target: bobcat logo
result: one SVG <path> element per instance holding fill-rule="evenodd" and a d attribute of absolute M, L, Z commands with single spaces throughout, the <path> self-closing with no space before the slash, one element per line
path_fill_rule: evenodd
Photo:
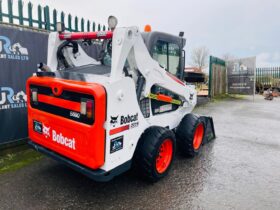
<path fill-rule="evenodd" d="M 50 137 L 50 127 L 45 127 L 47 126 L 43 125 L 43 134 L 45 137 L 46 138 Z"/>
<path fill-rule="evenodd" d="M 118 121 L 118 116 L 115 117 L 111 116 L 111 119 L 110 124 L 114 127 L 115 127 Z"/>

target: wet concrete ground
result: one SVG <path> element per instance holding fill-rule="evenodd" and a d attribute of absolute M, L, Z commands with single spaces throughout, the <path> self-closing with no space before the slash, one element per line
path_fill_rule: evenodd
<path fill-rule="evenodd" d="M 280 117 L 280 98 L 272 101 L 265 101 L 262 97 L 258 97 L 254 103 L 250 100 L 230 100 L 212 103 L 197 109 L 196 112 L 213 116 L 216 129 L 217 139 L 203 148 L 200 155 L 192 159 L 187 159 L 177 156 L 169 176 L 157 183 L 153 184 L 146 183 L 138 178 L 131 172 L 122 175 L 107 183 L 97 183 L 74 171 L 52 160 L 45 158 L 33 164 L 16 171 L 0 175 L 0 209 L 280 209 L 280 137 L 279 133 Z"/>

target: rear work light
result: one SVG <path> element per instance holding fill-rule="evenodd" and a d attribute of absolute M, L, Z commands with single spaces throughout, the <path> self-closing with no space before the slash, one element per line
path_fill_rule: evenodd
<path fill-rule="evenodd" d="M 86 115 L 87 118 L 93 118 L 93 111 L 94 105 L 94 101 L 89 99 L 82 99 L 81 104 L 80 112 L 82 115 Z"/>

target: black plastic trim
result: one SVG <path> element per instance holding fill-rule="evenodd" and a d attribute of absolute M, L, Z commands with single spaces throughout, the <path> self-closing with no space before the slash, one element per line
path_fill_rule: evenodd
<path fill-rule="evenodd" d="M 171 104 L 167 102 L 159 101 L 155 100 L 151 100 L 151 104 L 152 114 L 155 115 L 171 112 L 177 110 L 180 106 L 175 104 Z M 153 85 L 151 89 L 151 93 L 156 94 L 161 94 L 169 96 L 173 98 L 173 99 L 180 100 L 180 97 L 176 94 L 171 91 L 168 90 L 158 85 Z M 161 112 L 155 112 L 157 108 L 158 110 L 161 106 L 169 104 L 172 106 L 171 110 L 169 110 Z"/>
<path fill-rule="evenodd" d="M 101 169 L 94 170 L 73 161 L 69 159 L 40 145 L 31 141 L 32 140 L 28 140 L 28 144 L 37 151 L 42 153 L 48 156 L 57 161 L 62 163 L 75 170 L 98 182 L 106 182 L 112 180 L 114 177 L 119 175 L 130 169 L 132 161 L 130 160 L 119 166 L 115 168 L 110 171 L 106 171 Z"/>
<path fill-rule="evenodd" d="M 79 118 L 74 117 L 70 114 L 73 110 L 68 109 L 60 107 L 59 107 L 54 104 L 53 105 L 41 102 L 38 102 L 34 103 L 33 101 L 29 101 L 32 108 L 40 110 L 49 113 L 69 119 L 75 121 L 91 125 L 94 123 L 94 114 L 90 119 L 85 115 L 80 114 Z M 87 99 L 92 100 L 94 104 L 93 107 L 95 107 L 95 101 L 93 97 L 93 96 L 86 94 L 68 91 L 67 90 L 63 90 L 62 94 L 58 96 L 54 95 L 51 88 L 49 87 L 34 85 L 30 85 L 30 89 L 33 90 L 37 90 L 39 95 L 40 94 L 41 94 L 49 96 L 66 100 L 76 102 L 81 102 L 83 98 L 84 99 Z M 95 113 L 95 110 L 93 110 L 93 113 Z"/>

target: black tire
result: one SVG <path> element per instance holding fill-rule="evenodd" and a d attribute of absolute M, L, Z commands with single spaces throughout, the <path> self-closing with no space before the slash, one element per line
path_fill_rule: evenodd
<path fill-rule="evenodd" d="M 135 152 L 134 165 L 138 172 L 140 173 L 142 177 L 151 182 L 155 182 L 167 175 L 173 162 L 174 157 L 176 149 L 176 142 L 174 133 L 170 130 L 166 128 L 156 126 L 152 126 L 144 131 L 144 132 L 141 136 Z M 159 156 L 160 150 L 162 144 L 167 141 L 168 140 L 170 146 L 172 143 L 172 152 L 171 159 L 168 166 L 163 172 L 159 173 L 157 167 L 157 161 Z"/>
<path fill-rule="evenodd" d="M 198 154 L 202 145 L 203 138 L 205 133 L 205 127 L 204 122 L 200 117 L 191 113 L 186 115 L 185 115 L 176 130 L 176 137 L 179 149 L 183 155 L 189 157 L 193 157 Z M 201 141 L 199 145 L 200 146 L 196 145 L 195 144 L 196 148 L 194 146 L 194 136 L 198 126 L 203 127 L 203 132 Z"/>

